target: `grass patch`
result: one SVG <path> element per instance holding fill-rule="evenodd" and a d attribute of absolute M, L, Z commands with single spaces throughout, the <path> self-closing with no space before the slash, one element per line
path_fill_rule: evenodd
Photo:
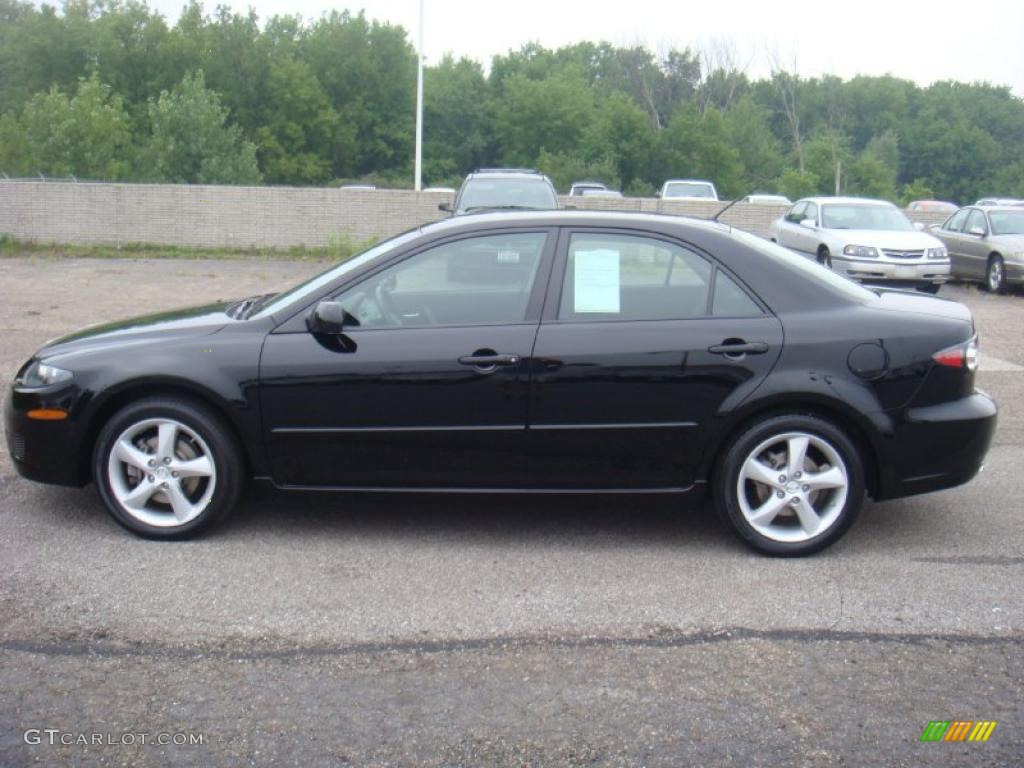
<path fill-rule="evenodd" d="M 378 240 L 356 241 L 345 233 L 330 235 L 326 246 L 293 246 L 286 248 L 241 248 L 161 245 L 145 243 L 131 243 L 119 245 L 44 243 L 22 240 L 0 233 L 0 258 L 22 257 L 61 258 L 148 259 L 261 260 L 332 261 L 343 261 L 375 244 Z"/>

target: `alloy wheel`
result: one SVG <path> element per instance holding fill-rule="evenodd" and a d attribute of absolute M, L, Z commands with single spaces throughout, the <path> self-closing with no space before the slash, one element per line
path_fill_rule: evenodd
<path fill-rule="evenodd" d="M 124 512 L 139 521 L 152 526 L 166 528 L 184 525 L 199 516 L 213 497 L 217 479 L 216 462 L 208 445 L 196 431 L 181 422 L 168 418 L 150 418 L 136 422 L 121 432 L 108 453 L 107 472 L 111 492 Z"/>
<path fill-rule="evenodd" d="M 748 454 L 740 469 L 736 490 L 741 513 L 753 529 L 770 540 L 788 543 L 800 543 L 822 535 L 838 521 L 846 503 L 850 482 L 849 472 L 840 454 L 833 445 L 820 436 L 808 432 L 794 431 L 773 436 L 761 442 Z"/>

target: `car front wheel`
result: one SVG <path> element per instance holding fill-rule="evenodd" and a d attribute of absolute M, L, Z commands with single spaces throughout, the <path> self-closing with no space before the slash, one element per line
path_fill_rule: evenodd
<path fill-rule="evenodd" d="M 221 418 L 207 407 L 189 400 L 173 398 L 151 398 L 130 404 L 114 415 L 101 430 L 96 445 L 93 464 L 94 476 L 101 499 L 117 522 L 131 531 L 144 537 L 161 539 L 184 538 L 207 528 L 227 514 L 237 501 L 242 482 L 242 463 L 236 442 Z"/>
<path fill-rule="evenodd" d="M 857 449 L 846 435 L 833 424 L 816 416 L 793 414 L 767 418 L 754 424 L 736 437 L 728 447 L 716 475 L 714 492 L 717 509 L 748 545 L 764 553 L 779 556 L 799 556 L 814 553 L 836 541 L 854 521 L 863 503 L 865 485 L 863 465 Z"/>

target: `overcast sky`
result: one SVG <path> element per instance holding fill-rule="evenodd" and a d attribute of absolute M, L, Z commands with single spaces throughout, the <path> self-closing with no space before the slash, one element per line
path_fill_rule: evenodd
<path fill-rule="evenodd" d="M 425 49 L 428 65 L 448 52 L 477 59 L 486 67 L 491 57 L 535 40 L 550 48 L 585 40 L 606 40 L 617 45 L 642 44 L 656 52 L 673 47 L 702 48 L 717 41 L 732 45 L 750 75 L 757 78 L 768 72 L 767 50 L 775 50 L 805 76 L 832 74 L 847 78 L 857 74 L 890 74 L 926 85 L 937 80 L 984 81 L 1011 86 L 1018 97 L 1024 96 L 1024 1 L 990 0 L 974 5 L 961 2 L 902 0 L 792 3 L 751 0 L 526 0 L 425 0 Z M 419 0 L 368 0 L 350 5 L 322 0 L 224 0 L 238 12 L 253 7 L 262 20 L 277 14 L 300 14 L 309 20 L 330 9 L 365 10 L 369 17 L 405 26 L 415 46 Z M 150 6 L 160 10 L 172 25 L 180 14 L 182 0 L 150 0 Z M 204 4 L 210 13 L 216 3 L 210 0 Z"/>

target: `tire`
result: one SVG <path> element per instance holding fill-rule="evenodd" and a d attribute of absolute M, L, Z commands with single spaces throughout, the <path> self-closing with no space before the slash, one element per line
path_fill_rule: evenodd
<path fill-rule="evenodd" d="M 817 255 L 817 259 L 818 263 L 832 270 L 832 262 L 829 249 L 825 246 L 821 246 L 818 250 Z"/>
<path fill-rule="evenodd" d="M 101 429 L 93 453 L 93 474 L 100 497 L 115 521 L 134 533 L 150 539 L 176 539 L 187 538 L 207 529 L 225 517 L 235 505 L 242 487 L 244 475 L 240 448 L 223 419 L 208 407 L 188 399 L 173 397 L 153 397 L 131 403 L 116 413 Z"/>
<path fill-rule="evenodd" d="M 918 290 L 921 292 L 932 295 L 938 295 L 941 285 L 942 284 L 935 283 L 920 286 Z"/>
<path fill-rule="evenodd" d="M 1002 257 L 996 254 L 991 256 L 987 265 L 985 282 L 988 290 L 992 293 L 999 294 L 1005 292 L 1005 265 Z"/>
<path fill-rule="evenodd" d="M 747 545 L 763 553 L 775 556 L 804 556 L 819 551 L 838 540 L 855 520 L 863 504 L 865 486 L 863 462 L 856 447 L 843 431 L 830 422 L 812 415 L 790 414 L 765 418 L 744 429 L 728 445 L 713 479 L 715 505 L 719 513 Z M 804 445 L 805 457 L 799 469 L 789 467 L 789 455 L 799 450 Z"/>

